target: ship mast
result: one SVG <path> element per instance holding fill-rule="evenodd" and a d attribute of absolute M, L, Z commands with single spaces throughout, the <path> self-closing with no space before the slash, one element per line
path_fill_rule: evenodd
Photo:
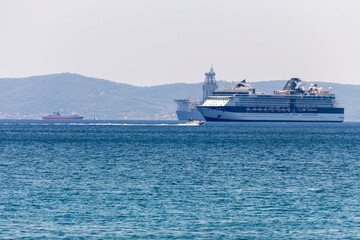
<path fill-rule="evenodd" d="M 211 95 L 214 90 L 218 88 L 215 77 L 216 73 L 215 74 L 212 64 L 210 70 L 210 71 L 206 73 L 205 74 L 205 81 L 202 87 L 203 91 L 203 100 L 204 102 L 207 98 L 207 97 Z"/>

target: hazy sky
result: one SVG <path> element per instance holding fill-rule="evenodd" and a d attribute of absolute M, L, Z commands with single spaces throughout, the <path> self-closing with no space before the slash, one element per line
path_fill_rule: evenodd
<path fill-rule="evenodd" d="M 64 72 L 78 73 L 83 75 L 143 86 L 180 82 L 194 83 L 203 81 L 205 73 L 213 63 L 218 79 L 233 81 L 245 79 L 253 81 L 299 77 L 307 81 L 324 81 L 360 84 L 360 0 L 166 0 L 22 0 L 0 0 L 0 77 L 22 77 Z"/>

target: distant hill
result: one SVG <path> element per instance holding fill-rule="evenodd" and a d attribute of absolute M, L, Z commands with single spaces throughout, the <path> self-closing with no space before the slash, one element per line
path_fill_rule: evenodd
<path fill-rule="evenodd" d="M 13 118 L 40 119 L 43 115 L 58 111 L 65 114 L 75 112 L 85 116 L 87 118 L 91 118 L 95 116 L 99 119 L 176 119 L 175 111 L 177 106 L 172 99 L 176 99 L 190 97 L 194 99 L 202 99 L 202 83 L 190 84 L 180 83 L 163 85 L 148 87 L 139 87 L 127 84 L 118 83 L 106 80 L 87 77 L 76 74 L 65 73 L 61 74 L 56 74 L 23 78 L 6 78 L 0 79 L 0 118 Z M 341 104 L 346 107 L 346 120 L 360 120 L 360 105 L 356 104 L 360 101 L 360 85 L 355 85 L 328 83 L 318 83 L 326 89 L 331 86 Z M 252 85 L 259 90 L 270 93 L 276 89 L 282 89 L 286 80 L 273 80 L 275 81 L 256 82 Z M 217 81 L 220 88 L 232 86 L 234 83 L 223 81 Z"/>

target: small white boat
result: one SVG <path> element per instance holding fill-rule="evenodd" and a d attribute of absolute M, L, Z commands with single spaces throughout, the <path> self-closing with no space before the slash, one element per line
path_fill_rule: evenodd
<path fill-rule="evenodd" d="M 203 121 L 195 120 L 193 119 L 189 119 L 189 121 L 185 124 L 188 125 L 201 125 L 205 122 Z"/>

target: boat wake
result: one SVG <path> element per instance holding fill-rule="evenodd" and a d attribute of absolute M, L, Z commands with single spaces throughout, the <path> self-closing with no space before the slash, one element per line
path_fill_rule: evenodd
<path fill-rule="evenodd" d="M 155 123 L 132 123 L 110 122 L 58 122 L 48 122 L 50 121 L 45 122 L 41 121 L 35 122 L 20 122 L 16 121 L 14 122 L 6 122 L 0 123 L 0 125 L 8 125 L 29 126 L 155 126 L 159 127 L 164 126 L 164 127 L 169 126 L 167 127 L 178 126 L 198 126 L 196 125 L 190 125 L 187 123 Z"/>
<path fill-rule="evenodd" d="M 67 125 L 76 125 L 93 126 L 193 126 L 195 125 L 190 125 L 186 123 L 171 124 L 161 123 L 152 123 L 154 124 L 146 123 L 70 123 Z"/>

